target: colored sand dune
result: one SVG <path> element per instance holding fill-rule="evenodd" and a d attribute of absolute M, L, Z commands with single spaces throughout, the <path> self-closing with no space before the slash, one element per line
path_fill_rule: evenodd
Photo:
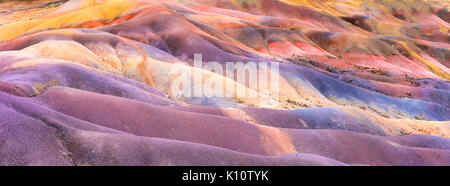
<path fill-rule="evenodd" d="M 449 1 L 441 0 L 329 0 L 68 0 L 39 0 L 35 1 L 0 1 L 0 165 L 450 165 L 450 26 Z M 220 66 L 225 66 L 227 62 L 279 63 L 279 93 L 261 97 L 223 97 L 178 97 L 171 87 L 177 76 L 169 73 L 177 64 L 181 70 L 229 84 L 259 95 L 266 94 L 247 83 L 218 73 L 197 68 L 194 61 L 195 54 L 201 54 L 204 62 L 214 61 Z M 219 92 L 229 92 L 224 88 L 219 88 Z M 275 98 L 279 104 L 271 104 Z"/>

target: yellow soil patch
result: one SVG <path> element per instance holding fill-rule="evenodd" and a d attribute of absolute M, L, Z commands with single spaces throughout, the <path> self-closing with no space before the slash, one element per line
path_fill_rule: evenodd
<path fill-rule="evenodd" d="M 25 33 L 31 33 L 44 30 L 52 29 L 56 29 L 65 27 L 74 26 L 90 21 L 98 20 L 107 22 L 112 20 L 119 16 L 137 4 L 137 2 L 135 2 L 124 0 L 110 0 L 102 4 L 91 3 L 92 7 L 88 7 L 80 10 L 68 13 L 63 14 L 59 16 L 47 18 L 48 17 L 34 19 L 34 20 L 16 22 L 0 26 L 0 41 L 9 40 L 13 39 Z"/>
<path fill-rule="evenodd" d="M 437 75 L 448 80 L 450 80 L 450 75 L 430 62 L 411 49 L 408 45 L 408 44 L 402 41 L 399 41 L 399 42 L 411 56 L 425 64 L 431 71 L 432 72 Z"/>

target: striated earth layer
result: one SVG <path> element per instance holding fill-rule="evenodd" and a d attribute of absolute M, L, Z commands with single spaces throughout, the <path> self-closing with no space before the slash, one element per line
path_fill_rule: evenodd
<path fill-rule="evenodd" d="M 450 33 L 449 0 L 187 0 L 76 0 L 64 1 L 52 0 L 18 1 L 0 1 L 0 165 L 450 165 Z M 226 82 L 249 91 L 263 94 L 251 84 L 194 66 L 194 54 L 202 54 L 202 61 L 224 65 L 228 62 L 279 63 L 279 92 L 265 97 L 239 97 L 179 96 L 171 87 L 171 83 L 178 77 L 170 72 L 175 65 L 196 75 Z"/>

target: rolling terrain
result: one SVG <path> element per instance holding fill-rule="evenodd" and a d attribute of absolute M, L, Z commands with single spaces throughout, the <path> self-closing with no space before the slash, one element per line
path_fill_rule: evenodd
<path fill-rule="evenodd" d="M 38 0 L 34 1 L 0 1 L 0 165 L 347 165 L 450 165 L 450 33 L 450 15 L 447 0 L 214 0 Z M 215 62 L 224 67 L 227 62 L 279 63 L 279 92 L 262 97 L 179 97 L 171 86 L 178 76 L 169 72 L 181 63 L 181 70 L 243 88 L 247 91 L 267 95 L 248 83 L 194 66 L 195 54 L 201 54 L 204 62 Z M 221 92 L 230 91 L 219 86 Z"/>

